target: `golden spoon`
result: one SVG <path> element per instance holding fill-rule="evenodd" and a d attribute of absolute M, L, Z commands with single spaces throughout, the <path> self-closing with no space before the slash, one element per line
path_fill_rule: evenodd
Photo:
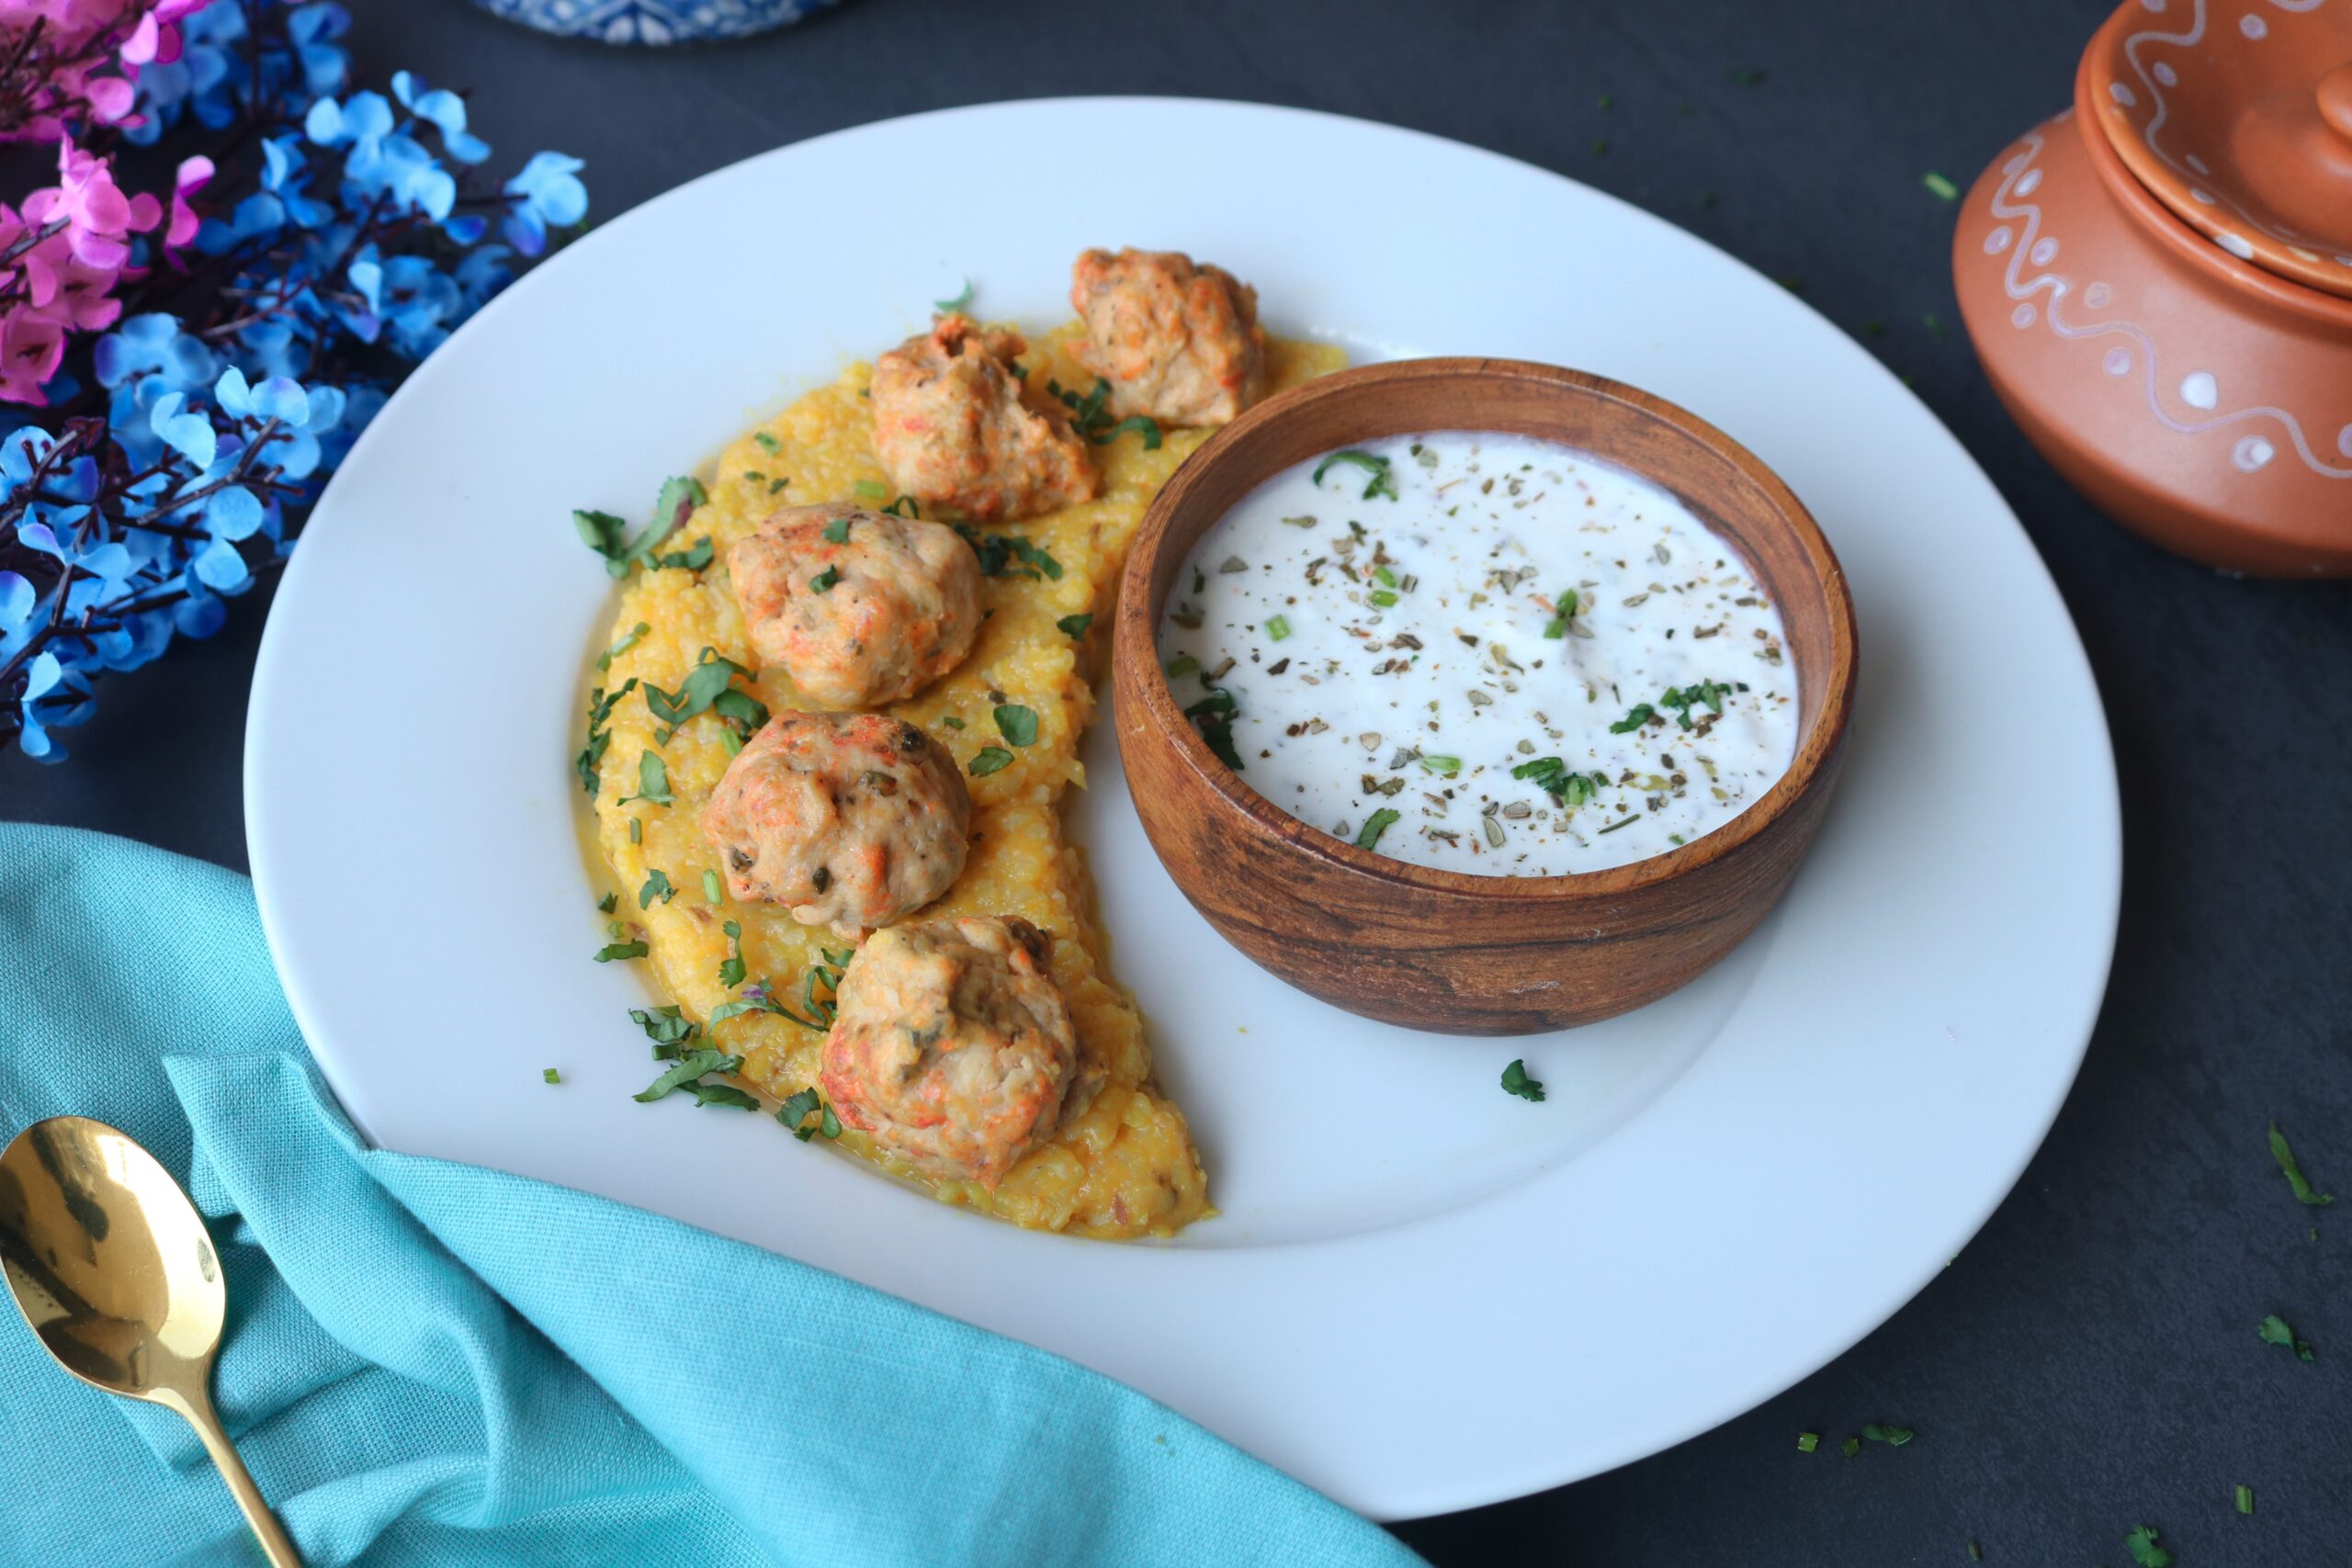
<path fill-rule="evenodd" d="M 111 1126 L 82 1116 L 59 1116 L 30 1124 L 0 1153 L 0 1271 L 28 1324 L 62 1366 L 94 1387 L 175 1409 L 194 1427 L 274 1568 L 300 1568 L 300 1560 L 223 1430 L 209 1393 L 209 1373 L 221 1337 L 227 1295 L 217 1257 L 198 1211 L 169 1173 L 137 1142 Z"/>

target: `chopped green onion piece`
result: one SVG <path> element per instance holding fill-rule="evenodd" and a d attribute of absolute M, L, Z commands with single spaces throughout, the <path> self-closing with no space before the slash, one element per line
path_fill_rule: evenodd
<path fill-rule="evenodd" d="M 1940 198 L 1948 201 L 1957 199 L 1960 193 L 1957 186 L 1951 179 L 1940 173 L 1930 171 L 1923 176 L 1923 183 L 1928 189 Z"/>
<path fill-rule="evenodd" d="M 1854 1457 L 1860 1453 L 1862 1440 L 1857 1437 L 1849 1437 L 1840 1444 L 1840 1451 L 1847 1457 Z"/>
<path fill-rule="evenodd" d="M 2335 1201 L 2333 1195 L 2318 1192 L 2305 1178 L 2287 1140 L 2273 1121 L 2268 1127 L 2268 1143 L 2271 1153 L 2286 1178 L 2296 1200 L 2308 1206 L 2321 1206 Z"/>
<path fill-rule="evenodd" d="M 1373 591 L 1368 596 L 1372 604 L 1379 607 L 1392 607 L 1399 602 L 1399 595 L 1395 592 L 1385 589 Z"/>
<path fill-rule="evenodd" d="M 951 715 L 943 716 L 941 723 L 948 728 L 960 731 L 967 728 L 966 722 L 959 717 Z"/>
<path fill-rule="evenodd" d="M 1894 1447 L 1899 1447 L 1908 1443 L 1916 1434 L 1910 1429 L 1871 1422 L 1862 1428 L 1861 1436 L 1866 1439 L 1884 1443 Z"/>
<path fill-rule="evenodd" d="M 1263 625 L 1270 640 L 1277 642 L 1286 639 L 1291 634 L 1292 629 L 1284 615 L 1275 615 L 1267 618 Z"/>
<path fill-rule="evenodd" d="M 1462 765 L 1460 757 L 1442 755 L 1424 755 L 1418 760 L 1421 766 L 1428 772 L 1451 778 L 1458 775 Z"/>
<path fill-rule="evenodd" d="M 559 1069 L 552 1067 L 543 1069 L 542 1078 L 544 1082 L 550 1085 L 560 1084 L 561 1080 Z M 2242 1493 L 2245 1489 L 2240 1488 Z"/>
<path fill-rule="evenodd" d="M 882 482 L 874 480 L 858 480 L 854 486 L 854 491 L 861 499 L 878 501 L 886 499 L 888 494 L 888 487 Z"/>
<path fill-rule="evenodd" d="M 1373 850 L 1386 829 L 1400 818 L 1401 813 L 1392 808 L 1383 808 L 1374 812 L 1367 819 L 1354 840 L 1355 846 L 1366 850 Z"/>
<path fill-rule="evenodd" d="M 2242 1515 L 2252 1516 L 2255 1512 L 2255 1502 L 2253 1490 L 2250 1486 L 2241 1483 L 2234 1486 L 2234 1499 L 2236 1510 Z"/>
<path fill-rule="evenodd" d="M 1811 1453 L 1816 1450 L 1820 1436 L 1813 1432 L 1801 1432 L 1797 1437 L 1797 1447 L 1800 1452 Z"/>
<path fill-rule="evenodd" d="M 1171 680 L 1197 671 L 1201 668 L 1198 659 L 1186 653 L 1170 661 L 1165 668 L 1165 673 Z"/>
<path fill-rule="evenodd" d="M 724 900 L 723 887 L 718 873 L 714 869 L 707 869 L 703 872 L 701 881 L 707 902 L 714 906 L 721 904 Z"/>

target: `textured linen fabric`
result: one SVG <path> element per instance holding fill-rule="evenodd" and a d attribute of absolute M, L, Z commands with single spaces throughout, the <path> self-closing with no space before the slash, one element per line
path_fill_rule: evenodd
<path fill-rule="evenodd" d="M 116 838 L 0 823 L 0 1137 L 51 1113 L 91 1114 L 130 1131 L 186 1182 L 207 1217 L 226 1268 L 231 1309 L 215 1398 L 250 1467 L 310 1564 L 1404 1564 L 1419 1561 L 1385 1533 L 1140 1394 L 1071 1363 L 790 1260 L 619 1204 L 485 1169 L 366 1148 L 319 1081 L 274 979 L 247 882 L 231 873 Z M 60 1371 L 10 1311 L 0 1307 L 0 1562 L 107 1565 L 259 1562 L 223 1487 L 176 1416 L 87 1389 Z"/>

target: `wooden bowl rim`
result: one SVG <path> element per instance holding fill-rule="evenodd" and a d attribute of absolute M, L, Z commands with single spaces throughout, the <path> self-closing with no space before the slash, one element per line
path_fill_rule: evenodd
<path fill-rule="evenodd" d="M 1363 365 L 1322 376 L 1269 398 L 1215 433 L 1182 463 L 1149 505 L 1124 570 L 1114 635 L 1114 679 L 1123 700 L 1140 694 L 1145 713 L 1122 712 L 1116 720 L 1123 738 L 1139 720 L 1149 724 L 1256 840 L 1403 888 L 1464 898 L 1538 902 L 1617 897 L 1657 886 L 1734 855 L 1786 815 L 1838 754 L 1853 703 L 1856 633 L 1850 592 L 1842 566 L 1811 514 L 1778 475 L 1742 445 L 1679 406 L 1606 377 L 1542 363 L 1481 356 L 1436 356 Z M 1281 809 L 1217 760 L 1179 708 L 1159 667 L 1149 583 L 1174 518 L 1204 479 L 1248 433 L 1371 382 L 1412 386 L 1468 378 L 1499 378 L 1542 381 L 1566 397 L 1600 397 L 1658 420 L 1732 464 L 1764 492 L 1778 521 L 1794 533 L 1826 604 L 1832 654 L 1815 722 L 1800 736 L 1790 769 L 1765 795 L 1724 825 L 1664 854 L 1595 871 L 1539 877 L 1487 875 L 1412 864 L 1342 841 Z M 1677 494 L 1652 476 L 1622 462 L 1620 466 Z"/>

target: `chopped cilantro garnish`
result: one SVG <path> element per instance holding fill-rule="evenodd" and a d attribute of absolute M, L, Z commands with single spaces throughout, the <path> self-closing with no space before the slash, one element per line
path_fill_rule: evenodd
<path fill-rule="evenodd" d="M 593 954 L 594 961 L 602 964 L 616 960 L 645 957 L 650 950 L 644 941 L 612 942 Z"/>
<path fill-rule="evenodd" d="M 1957 199 L 1960 193 L 1957 186 L 1947 176 L 1938 172 L 1931 171 L 1923 175 L 1923 185 L 1932 193 L 1940 198 L 1948 201 Z"/>
<path fill-rule="evenodd" d="M 1372 813 L 1359 831 L 1354 840 L 1356 847 L 1373 851 L 1388 827 L 1400 819 L 1400 813 L 1393 808 L 1382 808 Z"/>
<path fill-rule="evenodd" d="M 714 558 L 714 548 L 710 537 L 700 537 L 687 551 L 671 553 L 652 558 L 653 565 L 664 569 L 676 569 L 698 571 L 707 568 Z"/>
<path fill-rule="evenodd" d="M 1609 728 L 1611 734 L 1629 733 L 1639 729 L 1657 716 L 1656 709 L 1651 705 L 1645 703 L 1634 705 L 1623 720 L 1612 723 Z"/>
<path fill-rule="evenodd" d="M 718 873 L 714 869 L 706 869 L 701 874 L 701 882 L 707 904 L 715 906 L 723 903 L 725 895 Z"/>
<path fill-rule="evenodd" d="M 1285 639 L 1291 635 L 1292 629 L 1285 616 L 1278 614 L 1268 617 L 1264 623 L 1264 627 L 1271 641 L 1278 642 Z"/>
<path fill-rule="evenodd" d="M 773 455 L 780 451 L 781 444 L 777 438 L 765 431 L 754 433 L 752 439 L 765 451 Z"/>
<path fill-rule="evenodd" d="M 956 524 L 956 530 L 976 552 L 983 575 L 993 577 L 1019 575 L 1032 579 L 1059 580 L 1065 571 L 1058 560 L 1021 535 L 1010 533 L 982 534 L 966 525 Z"/>
<path fill-rule="evenodd" d="M 879 481 L 867 479 L 856 481 L 852 489 L 860 499 L 881 502 L 889 495 L 888 486 Z"/>
<path fill-rule="evenodd" d="M 1523 1059 L 1515 1059 L 1501 1071 L 1500 1081 L 1502 1089 L 1508 1093 L 1533 1102 L 1541 1102 L 1546 1098 L 1544 1085 L 1527 1073 Z"/>
<path fill-rule="evenodd" d="M 1864 1425 L 1860 1436 L 1868 1440 L 1881 1442 L 1894 1447 L 1899 1447 L 1908 1443 L 1916 1434 L 1910 1429 L 1876 1423 Z"/>
<path fill-rule="evenodd" d="M 1798 1434 L 1796 1445 L 1799 1451 L 1808 1453 L 1816 1451 L 1819 1440 L 1819 1434 L 1812 1432 L 1802 1432 Z"/>
<path fill-rule="evenodd" d="M 543 1069 L 542 1077 L 545 1083 L 552 1085 L 560 1084 L 560 1077 L 559 1069 L 552 1067 Z"/>
<path fill-rule="evenodd" d="M 1095 445 L 1107 445 L 1123 433 L 1133 429 L 1141 436 L 1143 449 L 1148 451 L 1159 449 L 1163 441 L 1163 434 L 1158 423 L 1148 416 L 1134 414 L 1091 436 Z"/>
<path fill-rule="evenodd" d="M 2298 1201 L 2308 1206 L 2321 1206 L 2335 1201 L 2333 1195 L 2317 1191 L 2305 1178 L 2287 1140 L 2273 1121 L 2268 1129 L 2269 1148 Z"/>
<path fill-rule="evenodd" d="M 665 904 L 674 898 L 677 891 L 663 870 L 650 869 L 648 877 L 641 887 L 639 897 L 640 909 L 647 909 L 657 897 Z"/>
<path fill-rule="evenodd" d="M 1091 613 L 1068 615 L 1059 618 L 1057 623 L 1057 629 L 1073 639 L 1081 639 L 1086 636 L 1093 618 Z"/>
<path fill-rule="evenodd" d="M 609 693 L 601 688 L 592 691 L 590 697 L 586 744 L 575 760 L 575 769 L 586 793 L 594 796 L 598 787 L 601 762 L 610 744 L 610 737 L 604 728 L 616 704 L 639 684 L 637 678 L 632 676 L 624 684 Z"/>
<path fill-rule="evenodd" d="M 1369 500 L 1384 494 L 1393 501 L 1400 498 L 1394 481 L 1389 460 L 1359 450 L 1348 449 L 1333 453 L 1325 458 L 1313 472 L 1311 482 L 1318 486 L 1325 473 L 1335 465 L 1344 462 L 1362 468 L 1372 476 L 1363 493 L 1362 499 Z"/>
<path fill-rule="evenodd" d="M 1688 730 L 1694 727 L 1690 712 L 1694 705 L 1704 705 L 1719 715 L 1723 712 L 1723 698 L 1734 692 L 1747 689 L 1744 683 L 1733 682 L 1729 683 L 1705 680 L 1686 687 L 1669 688 L 1661 696 L 1658 705 L 1676 711 L 1680 728 Z"/>
<path fill-rule="evenodd" d="M 711 1010 L 708 1015 L 710 1024 L 715 1028 L 719 1022 L 746 1013 L 763 1012 L 775 1014 L 818 1032 L 826 1032 L 827 1027 L 824 1023 L 811 1021 L 776 1001 L 764 982 L 746 987 L 742 998 L 720 1004 Z"/>
<path fill-rule="evenodd" d="M 1012 753 L 1005 749 L 992 745 L 984 748 L 973 757 L 967 765 L 967 772 L 972 777 L 987 776 L 1010 765 L 1013 760 Z"/>
<path fill-rule="evenodd" d="M 961 731 L 967 728 L 966 721 L 959 717 L 951 715 L 943 716 L 941 721 L 944 726 L 954 730 Z"/>
<path fill-rule="evenodd" d="M 1037 738 L 1038 719 L 1034 710 L 1023 705 L 1008 704 L 997 705 L 992 712 L 1000 733 L 1012 746 L 1024 747 L 1034 744 Z"/>
<path fill-rule="evenodd" d="M 1849 1437 L 1839 1444 L 1841 1453 L 1849 1458 L 1858 1455 L 1861 1447 L 1861 1439 L 1858 1437 Z"/>
<path fill-rule="evenodd" d="M 775 1112 L 776 1119 L 793 1132 L 797 1140 L 807 1142 L 820 1134 L 830 1140 L 840 1136 L 841 1124 L 830 1106 L 826 1105 L 818 1090 L 810 1089 L 802 1090 L 785 1100 Z M 820 1119 L 814 1126 L 807 1124 L 810 1115 L 817 1115 Z"/>
<path fill-rule="evenodd" d="M 1418 760 L 1425 771 L 1450 778 L 1458 776 L 1463 761 L 1457 756 L 1425 754 Z"/>
<path fill-rule="evenodd" d="M 747 693 L 734 690 L 730 684 L 737 676 L 750 680 L 751 671 L 705 648 L 700 660 L 673 694 L 648 682 L 645 689 L 648 708 L 667 729 L 656 736 L 657 742 L 665 743 L 681 724 L 708 710 L 729 719 L 744 738 L 768 721 L 768 709 Z"/>
<path fill-rule="evenodd" d="M 846 543 L 853 517 L 843 516 L 833 519 L 820 530 L 820 536 L 827 541 L 837 544 Z"/>
<path fill-rule="evenodd" d="M 729 942 L 729 955 L 718 965 L 718 979 L 722 985 L 731 989 L 741 985 L 746 976 L 746 965 L 741 954 L 741 931 L 739 922 L 730 919 L 722 923 L 722 930 Z"/>
<path fill-rule="evenodd" d="M 2171 1552 L 2158 1544 L 2159 1533 L 2154 1527 L 2140 1524 L 2123 1539 L 2128 1551 L 2138 1568 L 2170 1568 L 2177 1561 Z"/>
<path fill-rule="evenodd" d="M 1105 406 L 1111 391 L 1111 383 L 1099 376 L 1091 390 L 1083 396 L 1062 388 L 1057 381 L 1048 378 L 1047 391 L 1069 408 L 1073 426 L 1081 434 L 1096 439 L 1099 444 L 1111 436 L 1101 434 L 1106 431 L 1114 435 L 1117 429 L 1125 427 L 1125 423 L 1115 425 Z M 1158 442 L 1151 439 L 1147 446 L 1156 446 Z"/>
<path fill-rule="evenodd" d="M 818 592 L 827 592 L 840 581 L 842 575 L 837 567 L 829 565 L 824 570 L 809 580 L 808 587 Z"/>
<path fill-rule="evenodd" d="M 1579 604 L 1578 592 L 1572 587 L 1562 591 L 1555 599 L 1555 615 L 1544 629 L 1543 636 L 1548 639 L 1558 639 L 1566 636 L 1573 617 L 1577 614 Z"/>
<path fill-rule="evenodd" d="M 921 514 L 918 502 L 912 496 L 901 494 L 881 509 L 885 513 L 911 520 L 919 519 Z"/>
<path fill-rule="evenodd" d="M 639 1025 L 654 1045 L 654 1055 L 661 1059 L 673 1059 L 680 1054 L 679 1047 L 699 1035 L 699 1026 L 684 1017 L 681 1008 L 673 1004 L 649 1010 L 631 1009 L 629 1014 L 631 1021 Z"/>
<path fill-rule="evenodd" d="M 616 804 L 628 804 L 635 800 L 643 800 L 664 807 L 672 806 L 673 801 L 663 760 L 656 751 L 650 749 L 641 751 L 639 766 L 639 793 L 633 796 L 625 796 Z"/>
<path fill-rule="evenodd" d="M 2300 1359 L 2308 1362 L 2315 1360 L 2315 1353 L 2310 1343 L 2296 1336 L 2283 1319 L 2276 1314 L 2268 1314 L 2257 1325 L 2257 1336 L 2265 1344 L 2291 1348 Z"/>
<path fill-rule="evenodd" d="M 1169 661 L 1165 667 L 1165 672 L 1171 681 L 1197 671 L 1201 667 L 1198 660 L 1192 655 L 1183 654 Z"/>
<path fill-rule="evenodd" d="M 608 892 L 597 901 L 596 908 L 601 913 L 611 914 L 617 906 L 617 895 L 612 892 Z"/>
<path fill-rule="evenodd" d="M 741 1069 L 742 1057 L 706 1047 L 684 1052 L 675 1062 L 643 1090 L 632 1097 L 638 1101 L 649 1103 L 660 1100 L 683 1088 L 691 1088 L 703 1103 L 735 1103 L 708 1093 L 720 1086 L 701 1086 L 698 1080 L 711 1073 L 732 1074 Z M 735 1091 L 738 1100 L 748 1098 Z"/>
<path fill-rule="evenodd" d="M 973 299 L 975 290 L 971 280 L 966 276 L 960 293 L 951 299 L 933 301 L 938 311 L 947 314 L 959 314 L 966 311 Z"/>
<path fill-rule="evenodd" d="M 1209 694 L 1184 708 L 1184 716 L 1193 723 L 1203 740 L 1218 759 L 1236 772 L 1243 771 L 1243 765 L 1232 739 L 1232 722 L 1238 715 L 1238 703 L 1229 690 L 1210 685 L 1204 673 L 1201 679 Z"/>

